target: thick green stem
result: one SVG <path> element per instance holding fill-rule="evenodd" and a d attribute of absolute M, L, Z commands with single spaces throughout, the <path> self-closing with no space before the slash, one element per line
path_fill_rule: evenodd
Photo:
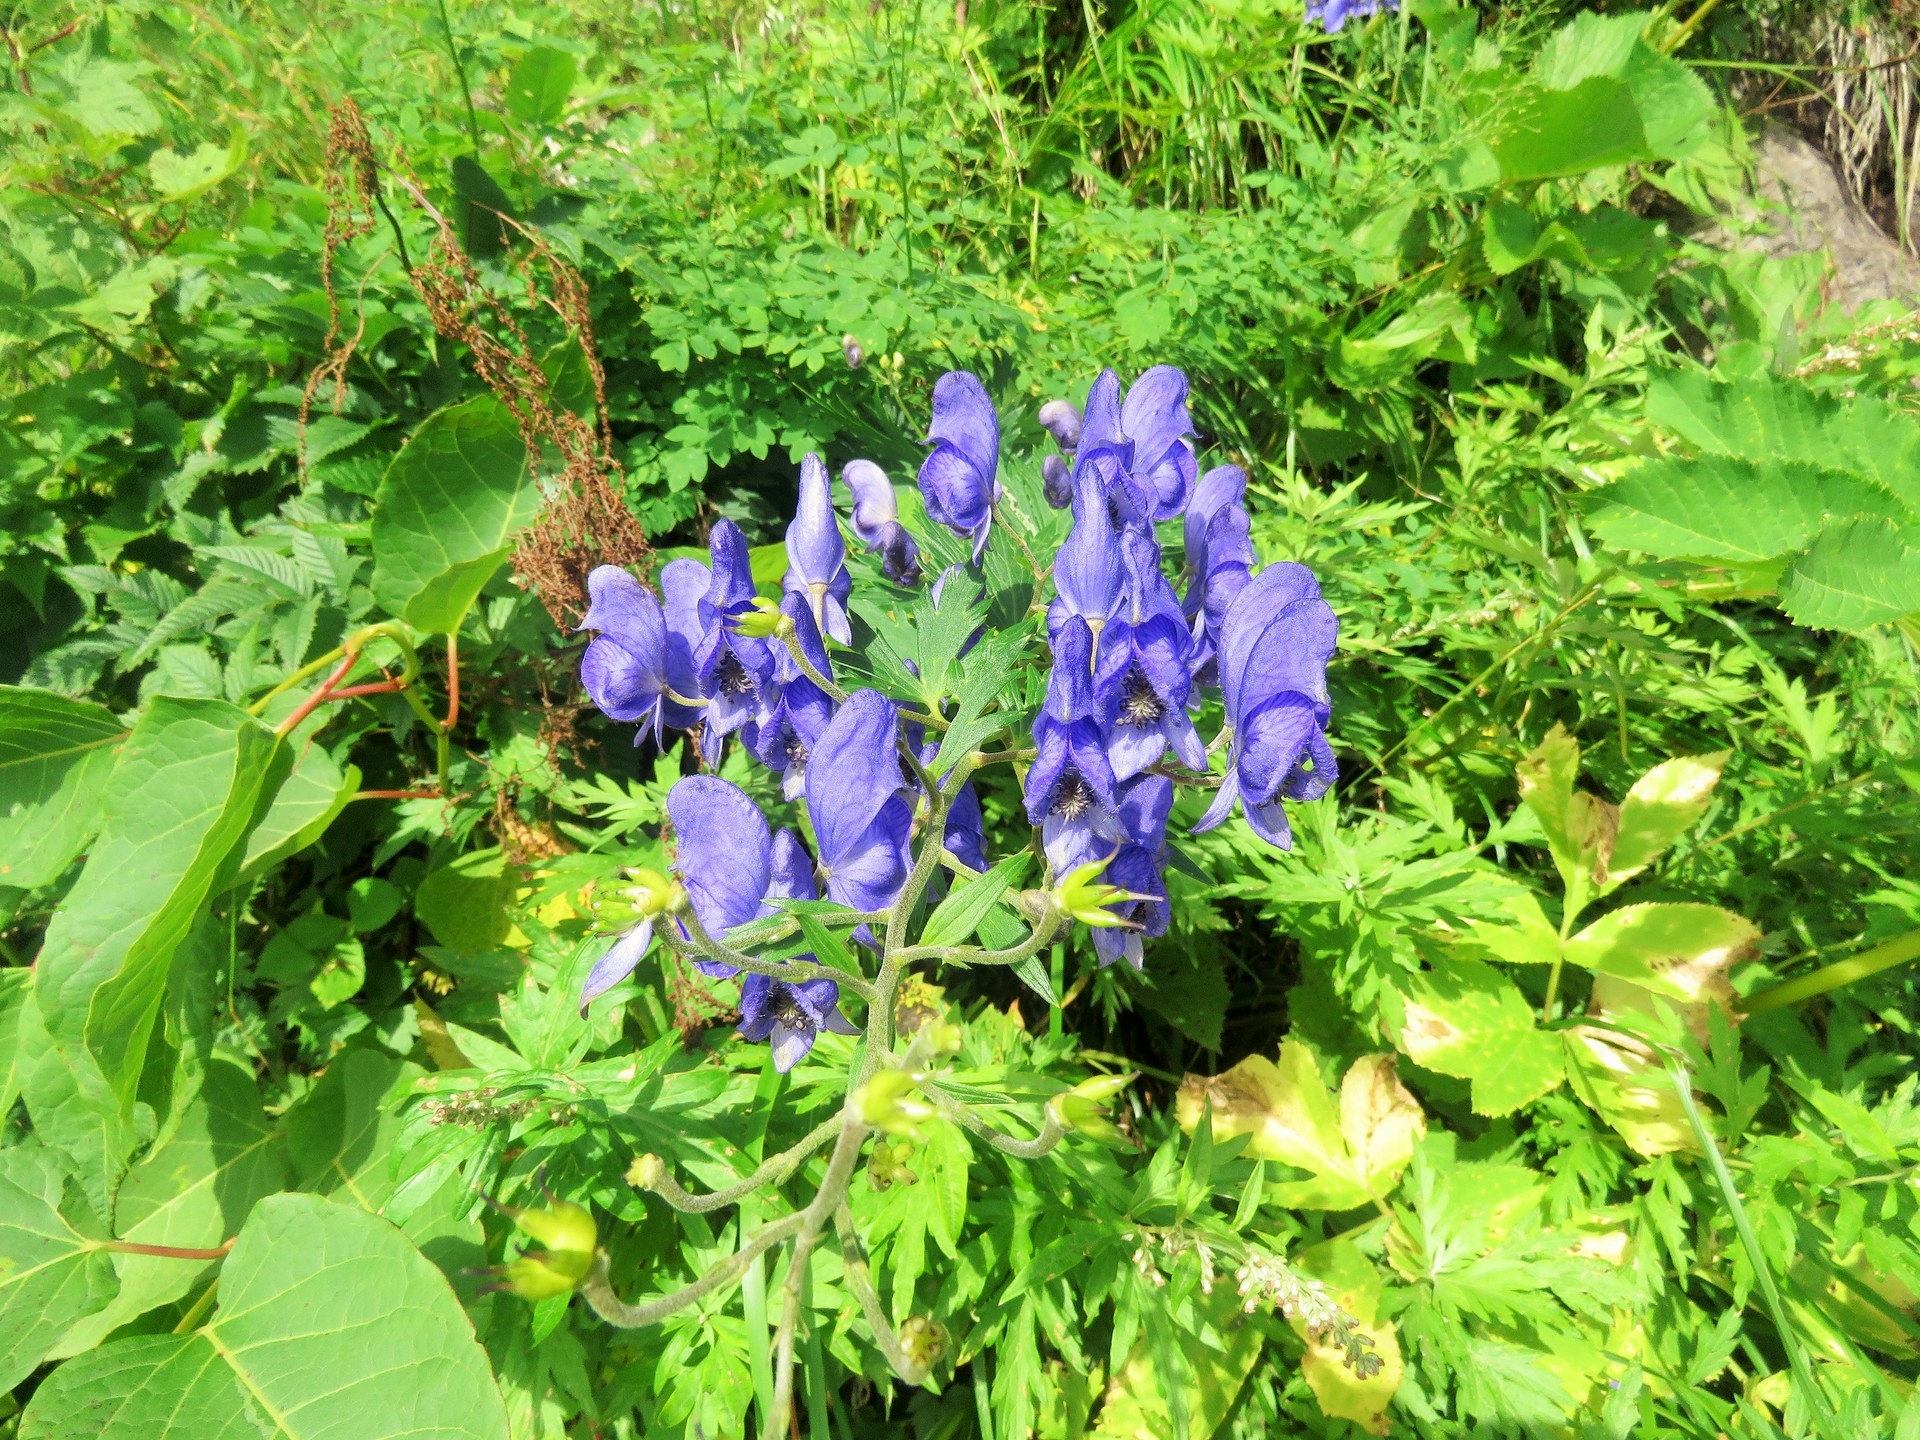
<path fill-rule="evenodd" d="M 580 1291 L 594 1311 L 606 1322 L 620 1328 L 641 1328 L 655 1323 L 687 1307 L 738 1279 L 756 1257 L 802 1228 L 807 1212 L 795 1212 L 765 1227 L 732 1256 L 684 1288 L 638 1306 L 621 1301 L 611 1288 L 608 1256 L 599 1250 Z"/>
<path fill-rule="evenodd" d="M 942 1115 L 984 1140 L 997 1151 L 1022 1159 L 1037 1159 L 1051 1152 L 1059 1143 L 1065 1133 L 1050 1113 L 1045 1116 L 1040 1135 L 1029 1140 L 1021 1140 L 989 1125 L 964 1104 L 947 1095 L 933 1084 L 924 1080 L 918 1085 L 921 1092 L 929 1097 Z"/>
<path fill-rule="evenodd" d="M 1893 967 L 1920 959 L 1920 930 L 1915 930 L 1882 943 L 1856 955 L 1770 988 L 1741 1003 L 1740 1007 L 1748 1014 L 1756 1014 L 1800 1003 Z"/>
<path fill-rule="evenodd" d="M 836 1230 L 840 1245 L 845 1282 L 860 1306 L 883 1357 L 899 1377 L 909 1385 L 920 1385 L 926 1378 L 929 1371 L 925 1361 L 909 1354 L 899 1341 L 875 1287 L 866 1255 L 856 1232 L 850 1207 L 842 1201 L 835 1213 Z"/>
<path fill-rule="evenodd" d="M 802 965 L 781 961 L 768 961 L 744 953 L 715 940 L 707 934 L 690 906 L 679 914 L 692 939 L 691 948 L 674 935 L 671 924 L 662 926 L 660 932 L 669 947 L 686 958 L 719 961 L 744 972 L 761 974 L 792 983 L 823 978 L 833 980 L 865 998 L 872 998 L 874 991 L 865 978 L 823 963 Z"/>

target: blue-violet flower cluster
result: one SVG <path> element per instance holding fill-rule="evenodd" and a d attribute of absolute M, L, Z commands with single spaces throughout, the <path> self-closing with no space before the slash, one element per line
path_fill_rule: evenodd
<path fill-rule="evenodd" d="M 1043 500 L 1072 516 L 1052 561 L 1044 621 L 1051 659 L 1023 782 L 1023 802 L 1055 881 L 1094 866 L 1115 889 L 1092 939 L 1100 961 L 1143 964 L 1143 943 L 1168 930 L 1167 831 L 1177 778 L 1218 787 L 1195 833 L 1219 825 L 1238 807 L 1257 836 L 1284 849 L 1292 843 L 1285 802 L 1316 799 L 1335 781 L 1326 675 L 1338 628 L 1310 570 L 1294 562 L 1259 566 L 1245 506 L 1247 475 L 1233 464 L 1200 471 L 1184 373 L 1157 365 L 1126 387 L 1111 369 L 1094 380 L 1083 407 L 1054 400 L 1037 417 L 1058 448 L 1041 462 Z M 803 804 L 813 849 L 792 829 L 773 830 L 744 790 L 710 773 L 680 779 L 668 796 L 677 877 L 646 890 L 651 905 L 595 966 L 583 1003 L 630 975 L 662 924 L 697 954 L 731 953 L 728 936 L 779 911 L 779 902 L 826 898 L 863 916 L 852 939 L 873 947 L 913 873 L 916 818 L 933 810 L 922 779 L 940 747 L 932 718 L 871 687 L 845 692 L 835 677 L 833 646 L 851 648 L 862 629 L 828 468 L 811 454 L 802 459 L 779 607 L 756 598 L 746 536 L 725 518 L 710 531 L 710 564 L 680 558 L 660 570 L 658 598 L 625 571 L 603 566 L 591 575 L 581 682 L 599 709 L 661 745 L 665 728 L 698 729 L 701 761 L 716 767 L 729 736 L 778 778 L 785 799 Z M 995 522 L 1004 524 L 1000 417 L 978 377 L 954 371 L 937 383 L 918 486 L 927 518 L 959 536 L 972 563 L 938 575 L 934 600 L 959 579 L 978 592 Z M 740 1033 L 771 1044 L 776 1066 L 790 1069 L 824 1030 L 847 1031 L 836 981 L 792 976 L 816 957 L 802 954 L 777 977 L 742 976 Z M 841 470 L 852 534 L 896 586 L 921 585 L 923 547 L 905 527 L 892 483 L 878 464 L 856 458 Z M 962 876 L 990 866 L 981 802 L 970 781 L 946 798 L 943 859 Z M 1227 723 L 1210 748 L 1195 724 L 1216 685 Z M 1182 594 L 1164 564 L 1161 535 L 1176 528 L 1185 553 Z M 1331 0 L 1322 8 L 1331 30 L 1366 6 Z M 696 962 L 711 976 L 737 975 L 740 967 L 711 957 Z M 1225 748 L 1225 773 L 1209 777 L 1209 751 Z"/>

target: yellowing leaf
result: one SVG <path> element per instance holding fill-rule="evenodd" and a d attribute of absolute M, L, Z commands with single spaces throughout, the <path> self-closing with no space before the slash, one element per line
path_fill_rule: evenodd
<path fill-rule="evenodd" d="M 1367 1056 L 1354 1063 L 1344 1079 L 1338 1109 L 1307 1046 L 1292 1040 L 1283 1043 L 1278 1064 L 1252 1055 L 1218 1077 L 1188 1076 L 1176 1098 L 1176 1115 L 1183 1129 L 1191 1133 L 1210 1103 L 1214 1139 L 1250 1135 L 1246 1156 L 1275 1160 L 1309 1171 L 1313 1179 L 1270 1186 L 1274 1198 L 1281 1204 L 1336 1210 L 1358 1207 L 1389 1193 L 1410 1160 L 1414 1144 L 1425 1132 L 1425 1117 L 1411 1094 L 1398 1082 L 1393 1056 Z"/>
<path fill-rule="evenodd" d="M 1568 1077 L 1575 1093 L 1621 1135 L 1632 1149 L 1646 1157 L 1697 1148 L 1669 1070 L 1649 1048 L 1615 1031 L 1581 1026 L 1565 1032 Z"/>
<path fill-rule="evenodd" d="M 1566 960 L 1598 974 L 1609 975 L 1687 1004 L 1729 1004 L 1733 993 L 1726 974 L 1734 963 L 1755 949 L 1761 933 L 1750 921 L 1719 907 L 1690 902 L 1632 905 L 1602 916 L 1567 942 Z"/>
<path fill-rule="evenodd" d="M 1376 1435 L 1388 1434 L 1386 1411 L 1404 1376 L 1404 1365 L 1393 1324 L 1378 1317 L 1383 1281 L 1373 1266 L 1350 1241 L 1335 1239 L 1305 1250 L 1295 1260 L 1296 1268 L 1322 1282 L 1333 1300 L 1357 1321 L 1383 1364 L 1378 1372 L 1365 1378 L 1346 1365 L 1343 1349 L 1310 1335 L 1304 1319 L 1293 1319 L 1293 1328 L 1308 1344 L 1301 1362 L 1302 1373 L 1323 1413 L 1332 1418 L 1349 1420 Z"/>
<path fill-rule="evenodd" d="M 1560 1045 L 1554 1037 L 1539 1029 L 1527 1000 L 1506 976 L 1477 961 L 1464 960 L 1416 977 L 1390 1002 L 1389 1016 L 1398 1049 L 1426 1069 L 1471 1081 L 1473 1110 L 1486 1115 L 1505 1115 L 1558 1086 L 1564 1072 Z"/>
<path fill-rule="evenodd" d="M 1558 723 L 1534 750 L 1520 761 L 1515 771 L 1521 798 L 1538 820 L 1569 896 L 1569 903 L 1576 911 L 1584 905 L 1594 883 L 1605 884 L 1619 821 L 1617 807 L 1573 787 L 1578 774 L 1580 751 L 1576 740 Z"/>
<path fill-rule="evenodd" d="M 1697 823 L 1709 804 L 1730 753 L 1723 751 L 1703 756 L 1674 758 L 1658 765 L 1637 780 L 1619 809 L 1619 832 L 1615 840 L 1606 883 L 1608 890 L 1640 873 Z"/>

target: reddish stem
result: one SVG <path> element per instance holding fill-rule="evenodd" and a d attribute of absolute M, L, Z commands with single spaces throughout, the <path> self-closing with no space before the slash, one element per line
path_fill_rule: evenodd
<path fill-rule="evenodd" d="M 345 655 L 332 674 L 293 712 L 276 729 L 276 735 L 283 736 L 289 734 L 320 705 L 329 699 L 334 685 L 345 678 L 358 661 L 358 651 Z"/>
<path fill-rule="evenodd" d="M 322 698 L 328 702 L 356 697 L 396 693 L 405 688 L 404 682 L 396 680 L 381 681 L 329 691 Z"/>
<path fill-rule="evenodd" d="M 460 691 L 457 640 L 457 634 L 449 633 L 447 637 L 447 666 L 448 706 L 443 730 L 451 732 L 459 719 L 460 702 Z"/>
<path fill-rule="evenodd" d="M 135 1254 L 167 1258 L 211 1260 L 224 1258 L 234 1246 L 236 1239 L 228 1239 L 219 1246 L 211 1248 L 165 1246 L 118 1240 L 105 1242 L 100 1248 L 117 1253 Z"/>
<path fill-rule="evenodd" d="M 352 799 L 356 800 L 377 799 L 432 799 L 443 798 L 442 792 L 436 787 L 426 789 L 375 789 L 356 792 Z"/>

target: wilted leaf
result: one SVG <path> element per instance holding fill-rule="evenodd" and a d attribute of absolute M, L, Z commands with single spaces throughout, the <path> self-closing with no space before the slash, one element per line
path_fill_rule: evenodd
<path fill-rule="evenodd" d="M 1615 1031 L 1582 1026 L 1564 1032 L 1569 1080 L 1575 1093 L 1621 1135 L 1635 1152 L 1648 1157 L 1695 1148 L 1695 1141 L 1669 1070 L 1647 1046 Z"/>
<path fill-rule="evenodd" d="M 1605 915 L 1568 940 L 1566 960 L 1598 974 L 1609 975 L 1688 1004 L 1730 1004 L 1733 992 L 1726 976 L 1731 965 L 1756 949 L 1761 933 L 1750 921 L 1717 906 L 1678 902 L 1628 906 Z"/>
<path fill-rule="evenodd" d="M 1579 771 L 1580 747 L 1568 731 L 1556 723 L 1537 748 L 1521 760 L 1515 771 L 1521 798 L 1538 820 L 1568 894 L 1568 904 L 1577 911 L 1583 904 L 1593 882 L 1604 882 L 1617 830 L 1618 812 L 1614 806 L 1574 787 Z"/>
<path fill-rule="evenodd" d="M 1703 756 L 1674 758 L 1654 767 L 1635 782 L 1619 809 L 1619 824 L 1605 888 L 1611 889 L 1641 872 L 1698 822 L 1709 804 L 1731 752 L 1723 751 Z"/>
<path fill-rule="evenodd" d="M 1283 1043 L 1278 1064 L 1253 1055 L 1217 1077 L 1188 1076 L 1176 1098 L 1176 1113 L 1183 1130 L 1191 1133 L 1210 1103 L 1214 1139 L 1250 1135 L 1246 1156 L 1281 1161 L 1311 1172 L 1313 1179 L 1270 1186 L 1278 1203 L 1333 1210 L 1353 1208 L 1388 1194 L 1404 1170 L 1426 1122 L 1417 1102 L 1398 1080 L 1393 1056 L 1366 1056 L 1355 1062 L 1344 1079 L 1338 1109 L 1306 1045 L 1290 1040 Z"/>

